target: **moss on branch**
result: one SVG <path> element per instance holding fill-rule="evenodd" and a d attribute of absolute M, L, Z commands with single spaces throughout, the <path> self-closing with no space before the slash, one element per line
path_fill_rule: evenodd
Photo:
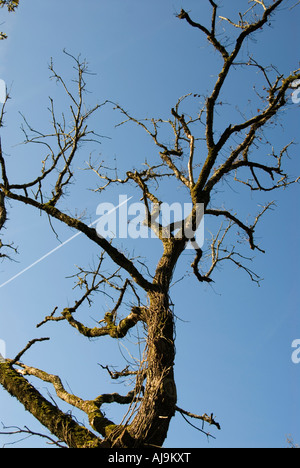
<path fill-rule="evenodd" d="M 10 395 L 16 398 L 24 407 L 28 411 L 45 427 L 60 440 L 65 442 L 71 448 L 100 448 L 103 442 L 87 429 L 75 422 L 69 414 L 66 414 L 43 397 L 21 374 L 11 367 L 9 363 L 0 363 L 0 383 Z"/>

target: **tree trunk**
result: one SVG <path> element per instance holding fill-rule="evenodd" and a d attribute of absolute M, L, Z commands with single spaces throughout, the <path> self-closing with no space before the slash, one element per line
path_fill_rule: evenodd
<path fill-rule="evenodd" d="M 147 380 L 145 388 L 144 398 L 138 413 L 131 426 L 130 431 L 131 435 L 138 441 L 142 441 L 143 445 L 158 446 L 162 445 L 167 435 L 171 418 L 174 416 L 177 397 L 173 368 L 175 356 L 173 315 L 169 308 L 168 299 L 165 294 L 157 293 L 150 298 L 151 302 L 150 304 L 147 324 L 148 328 L 147 357 L 148 363 L 147 376 Z"/>
<path fill-rule="evenodd" d="M 143 446 L 162 446 L 167 436 L 169 425 L 174 414 L 177 401 L 177 395 L 174 374 L 175 346 L 175 330 L 173 313 L 170 308 L 169 297 L 169 289 L 175 266 L 179 257 L 185 248 L 185 240 L 168 239 L 165 243 L 164 253 L 157 267 L 154 283 L 159 286 L 160 291 L 148 293 L 150 303 L 146 319 L 148 335 L 147 346 L 147 379 L 143 401 L 136 416 L 131 425 L 130 432 L 137 442 L 142 441 Z"/>

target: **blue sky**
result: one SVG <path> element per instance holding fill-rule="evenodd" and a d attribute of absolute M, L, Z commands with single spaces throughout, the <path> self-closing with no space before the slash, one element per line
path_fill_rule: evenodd
<path fill-rule="evenodd" d="M 300 366 L 292 363 L 292 341 L 300 339 L 299 306 L 299 186 L 292 186 L 287 191 L 271 193 L 271 199 L 276 201 L 276 209 L 267 213 L 257 228 L 257 237 L 266 254 L 256 254 L 251 267 L 264 278 L 260 288 L 249 280 L 248 275 L 226 264 L 214 275 L 214 285 L 200 285 L 192 275 L 175 284 L 171 291 L 177 317 L 176 370 L 178 390 L 178 406 L 194 413 L 214 413 L 222 428 L 221 432 L 212 431 L 217 440 L 209 440 L 186 424 L 179 414 L 174 420 L 165 445 L 169 447 L 286 447 L 286 436 L 291 434 L 296 442 L 300 442 Z M 15 182 L 21 182 L 39 168 L 40 148 L 18 145 L 24 138 L 20 130 L 22 111 L 35 128 L 43 130 L 49 127 L 48 96 L 52 96 L 62 109 L 67 104 L 56 83 L 49 80 L 48 65 L 52 56 L 56 69 L 68 79 L 72 79 L 72 64 L 63 53 L 63 49 L 86 58 L 93 73 L 88 79 L 88 104 L 109 99 L 117 102 L 138 118 L 170 117 L 170 111 L 180 96 L 190 93 L 204 94 L 210 91 L 218 73 L 220 60 L 203 36 L 177 19 L 175 15 L 183 7 L 203 23 L 209 24 L 211 12 L 204 1 L 88 0 L 84 2 L 66 0 L 26 0 L 16 13 L 8 15 L 2 10 L 2 28 L 10 38 L 0 44 L 0 78 L 6 81 L 12 98 L 7 106 L 6 125 L 1 131 L 2 146 L 8 157 L 8 171 Z M 37 344 L 23 357 L 26 363 L 62 376 L 75 394 L 87 399 L 109 391 L 125 391 L 121 385 L 113 384 L 97 363 L 120 366 L 120 350 L 128 357 L 128 350 L 137 349 L 135 337 L 118 345 L 107 339 L 88 342 L 64 324 L 49 324 L 37 331 L 34 326 L 56 307 L 64 308 L 74 301 L 73 280 L 65 279 L 76 272 L 75 265 L 88 266 L 98 252 L 87 240 L 80 236 L 39 265 L 1 289 L 0 339 L 5 340 L 9 357 L 14 357 L 33 337 L 50 336 L 51 342 Z M 146 159 L 155 160 L 158 153 L 147 136 L 130 126 L 113 127 L 122 119 L 108 107 L 90 122 L 96 131 L 111 138 L 101 140 L 101 146 L 92 146 L 82 150 L 78 167 L 83 167 L 90 153 L 118 166 L 119 171 L 140 165 Z M 0 264 L 0 284 L 5 282 L 59 244 L 46 219 L 31 209 L 12 203 L 9 209 L 9 221 L 5 235 L 19 246 L 19 254 L 14 262 Z M 289 9 L 295 2 L 287 1 L 272 22 L 272 26 L 247 43 L 247 48 L 264 64 L 275 64 L 285 75 L 299 67 L 299 8 Z M 117 201 L 120 193 L 140 198 L 131 188 L 98 195 L 85 189 L 98 183 L 97 177 L 79 170 L 78 180 L 61 206 L 73 213 L 86 210 L 87 218 L 94 221 L 99 201 Z M 230 118 L 240 116 L 236 109 L 237 103 L 241 112 L 249 112 L 249 100 L 256 105 L 257 98 L 252 88 L 254 80 L 261 78 L 248 71 L 243 73 L 237 72 L 226 90 L 219 120 L 222 129 Z M 242 187 L 225 184 L 218 196 L 219 202 L 242 213 L 245 219 L 268 200 L 267 194 L 252 195 Z M 0 420 L 6 425 L 28 426 L 39 433 L 41 427 L 10 396 L 0 389 Z M 290 103 L 281 125 L 268 135 L 279 149 L 293 139 L 299 144 L 299 105 Z M 121 243 L 130 252 L 150 257 L 148 266 L 153 268 L 161 250 L 158 240 Z M 105 296 L 99 295 L 94 308 L 86 309 L 83 319 L 90 327 L 111 304 Z M 287 166 L 292 175 L 299 175 L 299 146 L 293 146 Z M 188 252 L 182 257 L 174 278 L 174 283 L 187 272 L 194 257 Z M 233 0 L 228 8 L 225 1 L 221 14 L 230 16 L 234 9 L 249 2 Z M 26 439 L 17 446 L 32 447 L 45 446 L 40 439 Z M 75 233 L 54 223 L 62 242 Z M 174 193 L 165 188 L 165 199 L 176 201 L 181 192 L 176 187 Z M 216 227 L 206 219 L 205 234 L 209 243 L 210 231 Z M 111 419 L 119 416 L 118 409 L 107 407 L 107 413 Z M 6 437 L 0 436 L 0 446 L 9 441 Z M 75 413 L 79 420 L 84 421 L 84 415 Z"/>

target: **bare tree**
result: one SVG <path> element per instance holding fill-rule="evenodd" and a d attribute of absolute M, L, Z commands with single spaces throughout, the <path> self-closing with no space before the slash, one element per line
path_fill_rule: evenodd
<path fill-rule="evenodd" d="M 15 183 L 7 170 L 4 152 L 0 151 L 2 178 L 0 186 L 0 228 L 6 224 L 6 207 L 9 200 L 32 207 L 49 217 L 50 222 L 55 219 L 83 234 L 102 251 L 95 269 L 80 268 L 75 276 L 82 292 L 80 299 L 60 312 L 57 307 L 37 325 L 41 327 L 50 322 L 66 322 L 86 338 L 108 336 L 115 340 L 123 339 L 134 327 L 141 326 L 145 334 L 145 350 L 135 369 L 128 366 L 122 371 L 116 371 L 110 366 L 103 366 L 114 380 L 124 378 L 134 379 L 131 390 L 126 396 L 115 393 L 98 395 L 87 400 L 68 392 L 59 377 L 26 364 L 23 360 L 25 352 L 38 341 L 33 339 L 15 358 L 0 363 L 0 384 L 12 395 L 58 440 L 58 444 L 77 448 L 162 446 L 166 438 L 171 420 L 176 412 L 220 429 L 220 425 L 211 414 L 196 415 L 178 407 L 174 370 L 175 344 L 174 309 L 170 296 L 170 287 L 175 268 L 188 243 L 192 242 L 195 252 L 191 269 L 200 283 L 211 283 L 213 272 L 220 263 L 228 260 L 246 272 L 252 280 L 258 282 L 259 278 L 249 267 L 250 258 L 238 249 L 239 241 L 229 247 L 227 240 L 234 228 L 246 238 L 252 251 L 262 251 L 255 239 L 255 227 L 265 212 L 272 207 L 272 201 L 268 202 L 259 213 L 255 213 L 250 223 L 227 207 L 216 207 L 216 194 L 219 186 L 228 176 L 236 183 L 242 183 L 252 191 L 271 192 L 297 182 L 286 173 L 284 164 L 292 143 L 287 142 L 278 150 L 264 140 L 264 131 L 272 127 L 287 105 L 289 96 L 295 81 L 300 79 L 299 69 L 288 76 L 281 75 L 275 67 L 262 65 L 249 55 L 247 60 L 239 58 L 247 40 L 269 24 L 275 11 L 282 5 L 283 0 L 269 2 L 253 0 L 246 12 L 237 12 L 237 19 L 220 16 L 217 3 L 209 0 L 212 11 L 211 24 L 206 26 L 196 21 L 183 9 L 177 18 L 205 37 L 221 59 L 219 74 L 200 111 L 191 117 L 182 110 L 185 104 L 193 95 L 182 96 L 171 111 L 169 119 L 137 119 L 120 105 L 109 101 L 87 108 L 84 100 L 88 70 L 86 61 L 70 56 L 76 68 L 77 95 L 51 63 L 50 68 L 52 75 L 64 90 L 69 101 L 69 114 L 57 115 L 54 101 L 50 99 L 52 129 L 45 133 L 33 128 L 24 116 L 23 128 L 26 144 L 40 145 L 42 164 L 40 173 L 27 182 Z M 74 164 L 80 147 L 87 142 L 96 142 L 102 137 L 89 128 L 89 118 L 101 109 L 112 105 L 122 117 L 121 125 L 132 122 L 148 135 L 157 149 L 159 162 L 146 162 L 142 169 L 129 170 L 122 176 L 90 159 L 88 168 L 99 176 L 99 185 L 94 189 L 101 192 L 110 188 L 130 184 L 136 186 L 145 207 L 145 223 L 160 239 L 163 252 L 152 277 L 140 261 L 124 253 L 111 241 L 98 235 L 94 227 L 61 210 L 60 203 L 74 177 Z M 265 80 L 260 109 L 223 128 L 218 127 L 217 120 L 223 90 L 230 78 L 231 71 L 239 67 L 255 68 Z M 163 200 L 159 190 L 166 180 L 178 183 L 184 188 L 193 207 L 189 216 L 166 227 L 158 219 Z M 76 312 L 87 302 L 92 303 L 93 293 L 109 287 L 114 298 L 114 308 L 107 312 L 96 327 L 90 328 L 76 318 Z M 186 226 L 191 225 L 195 233 L 201 220 L 198 215 L 198 205 L 204 206 L 204 215 L 223 220 L 221 226 L 212 237 L 210 253 L 202 250 L 194 238 L 186 234 Z M 75 418 L 61 410 L 44 396 L 28 381 L 27 376 L 32 376 L 53 386 L 58 398 L 85 413 L 89 419 L 90 429 L 79 424 Z M 130 406 L 122 422 L 118 423 L 108 420 L 101 406 L 113 403 Z M 130 292 L 136 300 L 126 318 L 120 318 L 126 295 Z M 232 35 L 222 40 L 218 30 L 224 25 L 232 29 Z M 103 266 L 107 258 L 113 267 L 109 273 Z M 166 131 L 173 135 L 166 144 Z M 1 115 L 1 126 L 3 122 L 5 103 Z"/>

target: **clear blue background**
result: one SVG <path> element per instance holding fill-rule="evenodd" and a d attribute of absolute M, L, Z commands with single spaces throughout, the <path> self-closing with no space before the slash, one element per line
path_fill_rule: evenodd
<path fill-rule="evenodd" d="M 226 264 L 215 274 L 213 286 L 199 284 L 191 274 L 171 288 L 177 318 L 176 367 L 179 406 L 194 413 L 213 412 L 223 431 L 211 430 L 216 439 L 209 440 L 191 427 L 178 415 L 173 421 L 165 447 L 285 447 L 287 435 L 291 434 L 296 442 L 300 442 L 300 366 L 292 363 L 292 341 L 300 338 L 299 309 L 299 186 L 292 186 L 290 190 L 253 196 L 241 186 L 224 185 L 220 195 L 228 209 L 239 209 L 243 219 L 258 212 L 258 206 L 271 199 L 276 201 L 276 210 L 268 212 L 257 228 L 257 237 L 266 254 L 257 254 L 251 267 L 265 279 L 259 289 L 244 273 Z M 217 77 L 220 58 L 201 34 L 175 18 L 181 7 L 191 11 L 191 16 L 207 25 L 211 24 L 209 2 L 201 1 L 88 0 L 84 2 L 67 0 L 25 0 L 14 15 L 1 10 L 2 28 L 10 38 L 0 44 L 0 78 L 6 80 L 11 96 L 5 119 L 6 127 L 1 129 L 2 147 L 8 158 L 8 170 L 14 183 L 30 179 L 39 169 L 40 147 L 17 146 L 24 138 L 19 129 L 22 121 L 19 111 L 25 114 L 34 127 L 46 131 L 50 122 L 48 95 L 56 98 L 58 109 L 68 105 L 55 82 L 49 80 L 48 64 L 53 56 L 56 69 L 68 79 L 72 79 L 72 64 L 61 51 L 65 48 L 75 55 L 81 53 L 88 61 L 93 75 L 88 78 L 88 103 L 115 100 L 138 118 L 151 117 L 169 118 L 171 109 L 179 97 L 190 92 L 202 94 L 208 93 Z M 74 302 L 73 281 L 65 278 L 77 272 L 75 265 L 87 266 L 97 254 L 96 248 L 81 236 L 25 274 L 1 289 L 0 336 L 6 343 L 8 357 L 14 357 L 32 338 L 51 335 L 51 342 L 35 345 L 24 357 L 24 362 L 62 376 L 67 389 L 84 398 L 92 398 L 102 393 L 114 391 L 125 392 L 129 389 L 111 381 L 97 363 L 120 366 L 119 349 L 128 357 L 126 349 L 136 348 L 136 338 L 117 344 L 108 339 L 88 342 L 63 323 L 50 324 L 36 331 L 35 326 L 57 306 L 61 309 Z M 5 262 L 0 265 L 0 283 L 3 283 L 59 244 L 48 224 L 47 218 L 22 205 L 11 203 L 5 236 L 19 246 L 18 262 Z M 145 158 L 157 158 L 157 150 L 143 133 L 130 127 L 113 128 L 121 118 L 107 109 L 93 118 L 93 129 L 112 138 L 102 140 L 102 145 L 82 149 L 78 167 L 83 167 L 90 151 L 121 169 L 141 166 Z M 272 26 L 247 43 L 245 51 L 253 52 L 262 63 L 276 65 L 282 73 L 287 74 L 299 67 L 299 8 L 290 9 L 296 1 L 286 1 L 272 20 Z M 133 194 L 133 189 L 100 195 L 85 190 L 99 182 L 96 176 L 80 171 L 70 199 L 65 199 L 61 206 L 73 212 L 87 210 L 87 219 L 95 220 L 97 205 L 102 201 L 117 202 L 119 193 Z M 231 115 L 237 118 L 236 105 L 246 112 L 249 99 L 256 106 L 253 82 L 261 77 L 247 69 L 245 73 L 233 75 L 223 100 L 232 105 L 220 108 L 220 125 L 223 129 Z M 0 420 L 7 426 L 27 426 L 39 433 L 42 429 L 21 405 L 0 388 Z M 293 139 L 299 144 L 299 106 L 290 102 L 282 123 L 270 136 L 277 150 Z M 148 267 L 153 267 L 162 249 L 156 240 L 146 244 L 142 242 L 125 244 L 130 252 L 152 257 Z M 111 305 L 106 297 L 99 295 L 93 308 L 85 309 L 81 319 L 91 327 Z M 173 282 L 189 271 L 193 255 L 187 251 L 180 262 Z M 233 17 L 233 10 L 247 8 L 248 1 L 234 0 L 220 10 L 224 16 Z M 293 146 L 288 168 L 292 174 L 299 175 L 299 146 Z M 19 443 L 18 447 L 44 447 L 45 441 L 30 438 Z M 55 223 L 59 238 L 63 241 L 75 233 Z M 109 418 L 119 418 L 118 408 L 107 407 L 106 412 Z M 40 391 L 53 394 L 53 389 L 40 382 L 34 381 Z M 0 446 L 15 440 L 0 435 Z M 77 418 L 87 424 L 85 415 L 73 411 Z M 206 238 L 214 226 L 206 220 Z"/>

